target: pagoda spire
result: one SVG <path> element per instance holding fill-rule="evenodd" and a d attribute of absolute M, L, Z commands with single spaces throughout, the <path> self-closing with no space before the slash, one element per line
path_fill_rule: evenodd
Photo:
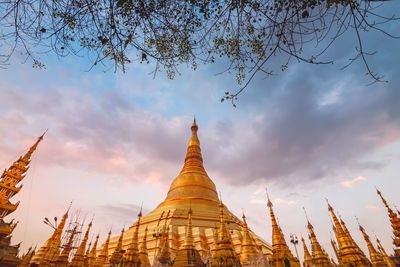
<path fill-rule="evenodd" d="M 381 193 L 378 189 L 376 189 L 377 193 L 380 197 L 382 201 L 386 208 L 387 208 L 389 217 L 393 231 L 394 236 L 393 241 L 394 246 L 395 244 L 395 252 L 396 256 L 400 258 L 400 219 L 396 213 L 392 210 Z"/>
<path fill-rule="evenodd" d="M 85 253 L 84 258 L 84 265 L 82 266 L 89 266 L 89 255 L 91 248 L 92 242 L 90 242 Z"/>
<path fill-rule="evenodd" d="M 31 246 L 28 250 L 28 252 L 23 255 L 19 264 L 18 263 L 18 267 L 28 267 L 30 264 L 29 263 L 31 259 L 35 253 L 35 248 L 34 250 Z"/>
<path fill-rule="evenodd" d="M 32 147 L 28 150 L 24 156 L 22 156 L 16 161 L 7 169 L 3 173 L 0 178 L 0 222 L 6 216 L 16 210 L 19 204 L 19 202 L 12 204 L 9 200 L 22 189 L 22 185 L 16 187 L 25 177 L 27 170 L 29 169 L 30 159 L 32 155 L 37 148 L 38 145 L 43 138 L 46 132 L 39 137 Z"/>
<path fill-rule="evenodd" d="M 96 258 L 94 267 L 101 267 L 107 264 L 108 264 L 108 250 L 110 238 L 111 232 L 111 230 L 110 230 L 107 238 L 99 255 Z"/>
<path fill-rule="evenodd" d="M 346 236 L 350 241 L 353 245 L 359 249 L 358 245 L 356 243 L 352 237 L 346 225 L 340 216 L 339 215 L 340 223 L 342 226 L 344 232 Z"/>
<path fill-rule="evenodd" d="M 77 227 L 75 226 L 70 235 L 69 239 L 67 243 L 63 249 L 60 255 L 58 256 L 56 261 L 55 262 L 55 267 L 67 267 L 68 265 L 68 263 L 69 255 L 72 249 L 72 245 L 76 231 Z"/>
<path fill-rule="evenodd" d="M 322 248 L 316 237 L 312 224 L 308 221 L 307 227 L 309 231 L 310 241 L 311 239 L 312 254 L 313 262 L 315 266 L 331 266 L 331 262 L 328 255 L 327 254 Z"/>
<path fill-rule="evenodd" d="M 351 264 L 354 266 L 369 266 L 370 262 L 369 261 L 364 254 L 352 239 L 344 223 L 342 225 L 339 221 L 333 209 L 327 199 L 328 209 L 331 214 L 333 221 L 334 225 L 334 229 L 337 239 L 339 246 L 339 250 L 341 257 L 342 262 L 344 265 Z"/>
<path fill-rule="evenodd" d="M 62 219 L 55 230 L 54 231 L 52 235 L 31 259 L 30 264 L 43 265 L 50 264 L 50 261 L 53 260 L 54 256 L 58 256 L 59 252 L 59 248 L 61 244 L 61 240 L 62 232 L 64 228 L 66 221 L 68 217 L 68 213 L 70 208 L 70 206 L 64 215 L 63 215 Z"/>
<path fill-rule="evenodd" d="M 176 257 L 175 257 L 173 266 L 182 267 L 187 267 L 191 266 L 195 267 L 200 267 L 204 266 L 204 264 L 201 257 L 199 253 L 195 248 L 194 241 L 193 242 L 192 219 L 192 213 L 193 213 L 191 208 L 189 208 L 188 215 L 186 230 L 185 238 L 183 246 L 181 246 L 176 254 Z"/>
<path fill-rule="evenodd" d="M 243 212 L 242 216 L 243 220 L 242 235 L 243 237 L 241 246 L 240 259 L 240 263 L 243 265 L 250 264 L 251 260 L 255 259 L 258 255 L 258 252 L 255 244 L 254 243 L 249 231 L 244 212 Z"/>
<path fill-rule="evenodd" d="M 198 127 L 195 119 L 191 127 L 191 137 L 188 143 L 187 152 L 185 158 L 184 165 L 180 173 L 174 180 L 171 185 L 167 195 L 166 200 L 187 197 L 203 198 L 204 199 L 218 201 L 218 196 L 215 185 L 208 176 L 203 165 L 203 159 L 201 151 L 199 138 L 197 137 Z"/>
<path fill-rule="evenodd" d="M 139 260 L 138 240 L 139 229 L 141 221 L 142 214 L 142 210 L 141 209 L 138 215 L 138 221 L 135 223 L 134 228 L 135 226 L 133 235 L 132 240 L 125 254 L 125 257 L 124 266 L 129 267 L 131 267 L 136 266 Z"/>
<path fill-rule="evenodd" d="M 224 206 L 222 202 L 222 201 L 219 202 L 220 216 L 220 225 L 218 235 L 218 241 L 221 242 L 225 242 L 229 240 L 230 240 L 228 230 L 227 232 L 226 224 L 224 216 Z"/>
<path fill-rule="evenodd" d="M 193 213 L 191 208 L 189 208 L 188 215 L 187 227 L 186 232 L 184 243 L 183 247 L 187 249 L 191 249 L 194 248 L 193 236 L 192 225 L 192 213 Z"/>
<path fill-rule="evenodd" d="M 338 265 L 340 266 L 344 266 L 343 265 L 341 258 L 340 252 L 335 241 L 331 238 L 330 240 L 332 247 L 333 250 L 335 254 L 338 261 Z"/>
<path fill-rule="evenodd" d="M 91 250 L 88 255 L 88 265 L 89 267 L 93 267 L 95 264 L 96 259 L 96 255 L 97 245 L 99 237 L 99 233 L 96 237 L 96 239 Z"/>
<path fill-rule="evenodd" d="M 390 258 L 383 247 L 379 239 L 377 237 L 376 239 L 378 247 L 378 249 L 382 255 L 384 259 L 386 264 L 387 264 L 387 266 L 391 267 L 395 267 L 395 265 Z"/>
<path fill-rule="evenodd" d="M 147 234 L 148 230 L 147 226 L 146 226 L 142 242 L 141 243 L 139 250 L 139 256 L 140 266 L 147 267 L 151 266 L 150 263 L 148 255 L 147 246 L 146 247 L 147 239 Z"/>
<path fill-rule="evenodd" d="M 70 267 L 84 267 L 85 265 L 85 251 L 87 242 L 89 237 L 89 233 L 92 226 L 92 222 L 90 222 L 88 226 L 84 237 L 80 245 L 76 251 L 74 256 L 71 262 Z"/>
<path fill-rule="evenodd" d="M 312 257 L 309 252 L 309 251 L 305 243 L 305 241 L 303 237 L 302 235 L 301 240 L 303 244 L 304 254 L 304 261 L 303 266 L 306 267 L 312 267 L 313 265 Z"/>
<path fill-rule="evenodd" d="M 225 220 L 224 215 L 224 206 L 221 200 L 219 201 L 220 217 L 220 225 L 218 233 L 218 239 L 214 253 L 212 261 L 212 266 L 235 266 L 239 264 L 239 259 L 237 259 L 235 252 L 233 249 L 231 241 L 230 234 L 227 229 Z"/>
<path fill-rule="evenodd" d="M 111 256 L 110 261 L 110 263 L 114 265 L 118 265 L 121 261 L 123 256 L 122 249 L 122 243 L 124 232 L 124 228 L 123 228 L 120 235 L 117 245 L 114 251 Z"/>
<path fill-rule="evenodd" d="M 306 212 L 305 208 L 303 207 L 307 221 L 307 227 L 309 232 L 310 242 L 311 240 L 312 254 L 313 264 L 316 266 L 327 266 L 325 267 L 331 266 L 331 262 L 329 258 L 329 257 L 325 251 L 321 246 L 316 237 L 314 230 L 313 225 L 311 224 Z"/>
<path fill-rule="evenodd" d="M 272 265 L 278 267 L 285 266 L 285 259 L 290 262 L 291 266 L 300 266 L 299 260 L 294 257 L 286 243 L 283 233 L 277 222 L 273 209 L 273 205 L 267 193 L 268 200 L 267 205 L 269 208 L 270 215 L 272 227 L 272 248 L 273 252 L 272 259 Z"/>
<path fill-rule="evenodd" d="M 376 267 L 386 267 L 387 265 L 384 261 L 382 255 L 377 252 L 364 228 L 359 224 L 359 228 L 367 244 L 368 249 L 369 251 L 370 257 L 372 264 Z"/>
<path fill-rule="evenodd" d="M 164 225 L 162 233 L 162 245 L 160 253 L 157 259 L 161 264 L 165 265 L 170 261 L 171 253 L 170 255 L 169 238 L 169 226 Z"/>

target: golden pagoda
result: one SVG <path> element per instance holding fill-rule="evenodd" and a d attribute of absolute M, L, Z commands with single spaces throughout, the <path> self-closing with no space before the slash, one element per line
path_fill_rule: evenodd
<path fill-rule="evenodd" d="M 307 227 L 309 231 L 309 235 L 311 243 L 312 253 L 312 260 L 313 266 L 318 267 L 327 267 L 332 266 L 331 262 L 328 255 L 325 251 L 321 246 L 316 237 L 313 226 L 307 217 Z"/>
<path fill-rule="evenodd" d="M 259 255 L 258 250 L 255 244 L 254 243 L 253 239 L 250 235 L 244 212 L 242 217 L 243 219 L 243 228 L 242 233 L 243 231 L 242 237 L 243 235 L 242 242 L 240 256 L 240 263 L 243 265 L 250 265 L 253 260 Z"/>
<path fill-rule="evenodd" d="M 276 220 L 272 207 L 272 203 L 268 196 L 268 202 L 267 204 L 269 208 L 272 226 L 272 246 L 273 250 L 272 261 L 272 265 L 275 267 L 284 267 L 289 266 L 296 267 L 300 267 L 300 263 L 298 259 L 293 256 L 285 240 L 283 233 Z"/>
<path fill-rule="evenodd" d="M 11 237 L 13 231 L 18 224 L 12 220 L 9 222 L 4 222 L 4 217 L 15 211 L 20 203 L 18 202 L 14 204 L 10 202 L 10 199 L 21 190 L 22 186 L 23 185 L 17 186 L 25 177 L 31 161 L 31 157 L 41 140 L 43 139 L 45 132 L 37 140 L 24 156 L 22 156 L 7 169 L 3 173 L 0 178 L 0 266 L 15 266 L 21 261 L 17 256 L 19 249 L 19 245 L 15 246 L 11 245 Z"/>
<path fill-rule="evenodd" d="M 35 249 L 34 249 L 31 247 L 30 247 L 27 252 L 23 255 L 22 254 L 21 260 L 18 265 L 18 267 L 27 267 L 31 264 L 29 263 L 31 259 L 35 253 Z"/>
<path fill-rule="evenodd" d="M 89 237 L 89 233 L 92 226 L 92 222 L 90 222 L 87 229 L 84 237 L 80 245 L 76 251 L 72 260 L 70 264 L 70 267 L 83 267 L 88 264 L 85 263 L 85 250 L 87 242 Z"/>
<path fill-rule="evenodd" d="M 218 197 L 215 185 L 205 172 L 198 136 L 198 127 L 195 120 L 190 128 L 192 133 L 187 150 L 184 165 L 178 176 L 173 180 L 165 200 L 143 218 L 141 209 L 138 215 L 138 219 L 125 233 L 123 228 L 121 234 L 112 238 L 110 230 L 106 242 L 98 249 L 98 234 L 92 248 L 88 247 L 85 251 L 92 223 L 88 225 L 86 232 L 74 255 L 70 255 L 76 240 L 76 227 L 71 232 L 65 245 L 61 246 L 62 233 L 68 216 L 69 208 L 51 236 L 36 253 L 31 249 L 19 259 L 15 255 L 21 266 L 60 267 L 77 267 L 81 266 L 98 267 L 120 266 L 129 267 L 161 267 L 165 266 L 188 267 L 232 267 L 236 266 L 261 267 L 300 267 L 299 259 L 293 256 L 286 242 L 283 232 L 276 219 L 269 196 L 267 204 L 270 214 L 272 230 L 272 247 L 249 230 L 244 212 L 241 220 L 231 213 Z M 330 204 L 328 203 L 334 233 L 338 244 L 331 238 L 331 243 L 340 267 L 377 266 L 375 267 L 396 266 L 396 256 L 389 256 L 377 239 L 379 253 L 374 247 L 364 229 L 359 226 L 370 252 L 371 262 L 357 245 L 342 219 L 338 219 Z M 42 135 L 23 158 L 22 157 L 7 170 L 0 180 L 0 212 L 6 215 L 11 212 L 8 198 L 20 189 L 14 190 L 16 182 L 10 175 L 21 176 L 28 168 L 30 157 L 43 137 Z M 318 241 L 313 227 L 306 214 L 311 248 L 311 254 L 302 236 L 305 267 L 330 267 L 334 265 Z M 389 206 L 379 191 L 377 191 L 388 211 L 394 234 L 394 243 L 398 254 L 400 218 Z M 4 232 L 11 233 L 16 224 L 12 221 L 6 225 L 0 216 L 0 234 Z M 1 260 L 7 255 L 2 248 L 0 255 L 0 266 L 17 266 L 2 264 Z M 9 236 L 0 240 L 0 246 L 9 240 Z M 5 185 L 11 188 L 3 190 Z M 72 258 L 71 264 L 68 258 Z"/>
<path fill-rule="evenodd" d="M 138 242 L 138 238 L 140 222 L 142 216 L 142 212 L 140 211 L 138 215 L 138 220 L 134 226 L 135 228 L 134 230 L 132 239 L 128 248 L 124 256 L 124 263 L 123 265 L 127 267 L 135 266 L 138 264 L 139 260 Z"/>
<path fill-rule="evenodd" d="M 382 245 L 379 239 L 377 238 L 376 240 L 378 245 L 378 249 L 382 255 L 384 259 L 386 264 L 388 265 L 386 266 L 392 267 L 396 267 L 396 266 L 393 262 L 389 257 Z"/>
<path fill-rule="evenodd" d="M 344 223 L 340 223 L 333 210 L 333 209 L 328 202 L 328 210 L 330 211 L 331 215 L 334 225 L 333 229 L 335 233 L 338 242 L 339 250 L 340 260 L 344 267 L 351 266 L 370 266 L 371 264 L 369 260 L 367 259 L 365 255 L 354 241 L 351 236 L 347 228 Z"/>
<path fill-rule="evenodd" d="M 226 224 L 224 217 L 224 206 L 220 200 L 220 225 L 218 233 L 218 236 L 215 248 L 214 255 L 212 256 L 212 260 L 211 267 L 225 267 L 240 266 L 239 258 L 235 255 L 235 251 L 233 249 L 230 233 L 227 229 Z"/>
<path fill-rule="evenodd" d="M 94 243 L 92 248 L 89 253 L 88 256 L 87 262 L 89 267 L 93 267 L 95 264 L 97 253 L 96 254 L 98 240 L 99 238 L 99 233 L 96 237 L 96 239 Z"/>
<path fill-rule="evenodd" d="M 338 261 L 338 265 L 341 266 L 343 266 L 342 259 L 341 261 L 341 256 L 339 250 L 335 241 L 331 238 L 330 243 L 331 241 L 332 248 Z"/>
<path fill-rule="evenodd" d="M 313 261 L 306 244 L 304 239 L 305 238 L 301 237 L 301 240 L 303 244 L 304 255 L 304 259 L 303 266 L 306 267 L 312 267 L 313 265 Z"/>
<path fill-rule="evenodd" d="M 391 225 L 393 229 L 394 238 L 393 239 L 393 243 L 395 246 L 395 255 L 393 256 L 393 260 L 394 260 L 396 264 L 400 265 L 400 217 L 393 211 L 384 198 L 381 193 L 377 188 L 376 190 L 377 192 L 388 211 L 389 219 L 391 223 Z"/>
<path fill-rule="evenodd" d="M 59 248 L 61 244 L 61 240 L 62 232 L 68 217 L 69 208 L 63 216 L 61 221 L 56 228 L 51 236 L 32 258 L 30 262 L 30 264 L 35 264 L 41 266 L 49 266 L 51 261 L 59 254 Z"/>
<path fill-rule="evenodd" d="M 57 258 L 54 265 L 52 263 L 52 266 L 57 267 L 67 267 L 69 263 L 69 256 L 72 249 L 72 245 L 74 240 L 75 232 L 76 234 L 76 229 L 77 227 L 75 226 L 71 233 L 67 243 L 64 247 L 61 253 Z"/>
<path fill-rule="evenodd" d="M 359 228 L 367 244 L 368 249 L 369 251 L 370 257 L 372 264 L 376 267 L 386 267 L 387 265 L 384 261 L 383 256 L 379 253 L 377 252 L 364 228 L 360 225 L 359 224 Z"/>
<path fill-rule="evenodd" d="M 202 257 L 206 257 L 210 247 L 214 249 L 214 227 L 220 223 L 220 203 L 215 185 L 208 175 L 203 165 L 203 160 L 200 147 L 200 142 L 197 135 L 198 127 L 195 120 L 191 127 L 191 137 L 188 144 L 184 165 L 180 173 L 172 182 L 165 200 L 161 203 L 151 212 L 141 218 L 140 225 L 138 229 L 138 240 L 143 240 L 146 227 L 149 232 L 146 241 L 146 246 L 150 263 L 153 263 L 154 258 L 160 254 L 160 250 L 164 242 L 159 242 L 165 238 L 161 236 L 162 230 L 161 225 L 168 226 L 164 229 L 168 231 L 169 241 L 168 245 L 172 260 L 174 259 L 181 245 L 184 241 L 186 236 L 187 216 L 190 208 L 193 212 L 191 217 L 193 236 L 193 245 Z M 240 255 L 242 242 L 241 241 L 242 221 L 230 212 L 227 207 L 223 205 L 223 214 L 226 224 L 227 232 L 233 232 L 230 237 L 235 254 Z M 256 246 L 261 248 L 265 255 L 272 255 L 272 247 L 254 233 L 249 231 L 249 234 L 254 241 Z M 136 226 L 131 226 L 125 233 L 123 239 L 123 249 L 127 251 Z M 110 239 L 109 247 L 110 253 L 116 248 L 118 242 L 119 236 L 115 236 Z"/>
<path fill-rule="evenodd" d="M 164 266 L 170 263 L 171 261 L 170 245 L 169 231 L 169 227 L 167 227 L 164 225 L 160 241 L 161 247 L 158 254 L 157 255 L 157 262 L 163 266 Z"/>
<path fill-rule="evenodd" d="M 112 254 L 109 261 L 114 266 L 116 266 L 120 264 L 122 260 L 124 252 L 122 249 L 122 242 L 124 233 L 124 229 L 122 229 L 120 237 L 116 248 Z"/>
<path fill-rule="evenodd" d="M 188 220 L 186 230 L 186 234 L 183 246 L 179 249 L 175 258 L 173 266 L 182 267 L 200 267 L 204 266 L 202 259 L 198 251 L 195 249 L 193 241 L 192 220 L 192 211 L 193 210 L 189 209 L 188 214 Z"/>
<path fill-rule="evenodd" d="M 103 248 L 102 248 L 100 253 L 96 258 L 94 265 L 96 267 L 102 267 L 108 264 L 109 262 L 108 256 L 109 254 L 109 244 L 111 233 L 111 229 L 108 234 L 108 236 L 104 244 L 103 243 Z"/>
<path fill-rule="evenodd" d="M 89 266 L 89 256 L 91 249 L 91 244 L 92 246 L 91 242 L 90 242 L 84 256 L 84 265 L 82 266 Z"/>
<path fill-rule="evenodd" d="M 139 250 L 139 259 L 141 266 L 146 267 L 147 267 L 151 266 L 148 255 L 147 246 L 146 247 L 147 239 L 147 234 L 148 230 L 147 227 L 146 227 L 142 242 L 141 243 Z"/>

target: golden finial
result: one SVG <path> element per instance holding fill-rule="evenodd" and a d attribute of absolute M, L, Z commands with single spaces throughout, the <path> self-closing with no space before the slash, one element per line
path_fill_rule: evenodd
<path fill-rule="evenodd" d="M 308 223 L 310 223 L 310 221 L 307 214 L 305 207 L 303 206 L 302 208 L 305 214 L 305 216 L 307 220 Z"/>
<path fill-rule="evenodd" d="M 138 217 L 142 217 L 142 214 L 143 202 L 142 202 L 138 216 Z"/>
<path fill-rule="evenodd" d="M 265 189 L 268 201 L 267 204 L 268 207 L 272 207 L 273 205 L 271 201 L 270 202 L 270 197 L 269 196 L 267 186 Z"/>
<path fill-rule="evenodd" d="M 196 131 L 197 133 L 198 127 L 198 126 L 196 122 L 196 118 L 194 116 L 194 120 L 192 125 L 191 128 L 192 131 Z"/>
<path fill-rule="evenodd" d="M 333 209 L 328 200 L 328 198 L 325 198 L 326 202 L 327 202 L 328 208 L 329 211 L 333 211 Z"/>

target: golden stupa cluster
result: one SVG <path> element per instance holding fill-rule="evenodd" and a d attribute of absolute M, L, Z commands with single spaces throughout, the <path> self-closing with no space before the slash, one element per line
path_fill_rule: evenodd
<path fill-rule="evenodd" d="M 137 221 L 127 229 L 123 229 L 119 235 L 111 237 L 111 230 L 102 246 L 98 244 L 99 234 L 93 244 L 88 243 L 92 222 L 89 223 L 82 238 L 76 226 L 65 230 L 69 214 L 68 209 L 50 237 L 38 250 L 30 248 L 24 255 L 18 255 L 19 245 L 14 246 L 10 244 L 11 235 L 17 223 L 12 222 L 7 223 L 2 219 L 17 208 L 18 204 L 13 204 L 8 200 L 22 188 L 15 186 L 24 178 L 29 166 L 30 158 L 44 136 L 42 135 L 23 157 L 19 158 L 11 167 L 4 171 L 0 181 L 0 266 L 38 266 L 49 267 L 86 266 L 93 267 L 116 266 L 142 267 L 175 266 L 182 267 L 197 266 L 224 267 L 243 266 L 264 267 L 268 266 L 279 267 L 301 267 L 300 260 L 293 255 L 287 244 L 282 230 L 275 216 L 272 203 L 268 197 L 267 206 L 269 210 L 272 227 L 272 246 L 249 229 L 244 213 L 241 220 L 231 213 L 218 196 L 215 185 L 204 169 L 199 139 L 197 135 L 198 127 L 195 120 L 191 127 L 192 135 L 189 141 L 184 165 L 178 176 L 173 180 L 165 200 L 145 217 L 140 210 Z M 354 240 L 342 219 L 337 217 L 329 202 L 328 207 L 332 221 L 332 227 L 336 240 L 331 239 L 331 244 L 336 256 L 336 260 L 331 259 L 318 241 L 312 225 L 307 216 L 307 226 L 311 248 L 311 254 L 305 240 L 301 236 L 304 252 L 303 267 L 318 267 L 341 266 L 345 267 L 370 266 L 400 266 L 400 212 L 394 212 L 383 197 L 381 192 L 377 191 L 387 209 L 394 235 L 395 255 L 389 255 L 377 239 L 377 250 L 364 228 L 360 225 L 360 230 L 367 244 L 369 255 L 368 258 Z"/>

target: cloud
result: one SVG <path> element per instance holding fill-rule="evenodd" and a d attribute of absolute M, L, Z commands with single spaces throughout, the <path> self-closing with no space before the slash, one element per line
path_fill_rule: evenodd
<path fill-rule="evenodd" d="M 366 180 L 366 178 L 362 176 L 359 176 L 351 180 L 342 181 L 341 184 L 344 187 L 350 188 L 356 183 Z"/>
<path fill-rule="evenodd" d="M 7 83 L 5 78 L 0 84 L 0 107 L 2 111 L 0 123 L 9 127 L 0 131 L 0 147 L 5 155 L 14 155 L 23 150 L 40 133 L 46 128 L 50 129 L 43 146 L 43 157 L 48 167 L 61 166 L 73 169 L 80 169 L 120 176 L 131 182 L 168 183 L 177 175 L 183 163 L 192 115 L 195 110 L 198 115 L 200 128 L 199 132 L 206 169 L 215 182 L 239 186 L 258 183 L 260 187 L 253 193 L 261 194 L 265 186 L 276 185 L 281 187 L 296 186 L 306 186 L 315 181 L 324 180 L 335 184 L 344 173 L 360 173 L 366 170 L 381 170 L 388 162 L 370 156 L 386 147 L 400 141 L 400 81 L 399 68 L 392 68 L 395 63 L 382 65 L 382 72 L 388 71 L 390 83 L 378 84 L 367 87 L 360 85 L 359 70 L 348 69 L 338 77 L 336 66 L 318 66 L 295 64 L 285 73 L 266 80 L 256 79 L 240 98 L 237 110 L 217 102 L 219 89 L 233 85 L 230 78 L 214 77 L 210 71 L 184 73 L 187 83 L 181 78 L 170 82 L 160 79 L 153 80 L 142 71 L 132 75 L 118 75 L 118 79 L 113 84 L 101 75 L 85 77 L 85 91 L 78 80 L 59 85 L 56 75 L 46 74 L 47 84 L 38 86 L 26 77 L 19 83 Z M 16 143 L 21 144 L 18 148 L 13 147 Z M 96 88 L 107 83 L 107 87 Z"/>
<path fill-rule="evenodd" d="M 371 210 L 375 211 L 381 209 L 379 207 L 371 205 L 367 205 L 365 208 L 369 210 Z"/>

